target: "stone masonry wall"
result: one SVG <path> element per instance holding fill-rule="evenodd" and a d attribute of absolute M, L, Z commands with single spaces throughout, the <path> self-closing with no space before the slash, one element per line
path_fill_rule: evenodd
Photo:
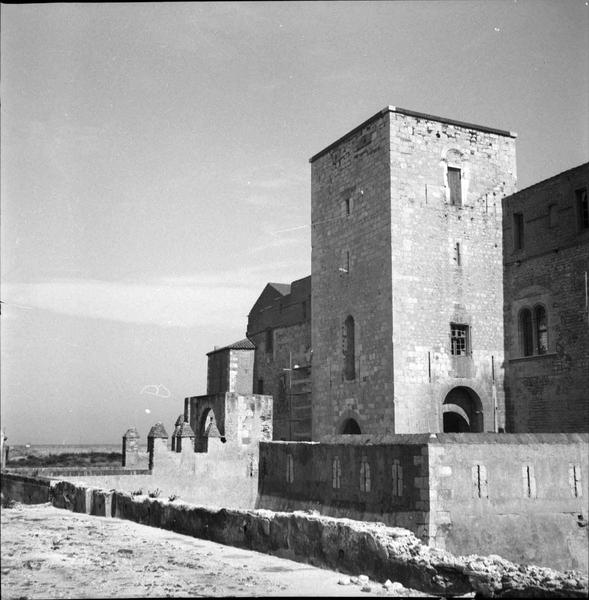
<path fill-rule="evenodd" d="M 485 435 L 486 443 L 481 443 L 472 437 L 478 434 L 466 434 L 450 443 L 445 442 L 445 434 L 439 434 L 439 443 L 429 443 L 430 519 L 430 544 L 454 553 L 469 553 L 485 551 L 522 563 L 548 566 L 559 569 L 574 569 L 587 573 L 589 552 L 587 519 L 589 510 L 587 436 L 550 436 L 501 434 L 502 440 Z"/>
<path fill-rule="evenodd" d="M 260 444 L 259 497 L 257 507 L 278 510 L 314 509 L 326 515 L 372 521 L 381 521 L 388 525 L 405 527 L 427 540 L 429 493 L 427 489 L 427 443 L 389 444 L 372 443 L 368 436 L 339 435 L 327 443 L 293 443 L 277 442 Z"/>
<path fill-rule="evenodd" d="M 515 189 L 515 141 L 510 133 L 450 121 L 388 107 L 312 158 L 312 341 L 314 355 L 313 394 L 313 440 L 326 434 L 339 433 L 346 418 L 356 419 L 363 433 L 405 433 L 441 431 L 444 398 L 455 387 L 461 386 L 480 400 L 483 416 L 482 430 L 493 430 L 503 425 L 502 245 L 501 198 Z M 470 355 L 458 358 L 450 355 L 450 323 L 469 325 Z M 351 314 L 355 327 L 355 373 L 351 378 L 344 374 L 345 320 Z M 447 172 L 448 166 L 462 169 L 462 206 L 451 205 Z"/>
<path fill-rule="evenodd" d="M 310 382 L 311 350 L 311 278 L 307 277 L 291 283 L 290 293 L 281 295 L 269 284 L 253 307 L 248 320 L 248 338 L 255 344 L 254 391 L 270 395 L 274 398 L 273 413 L 274 440 L 311 440 L 311 386 Z M 267 344 L 269 334 L 272 338 L 271 349 Z"/>
<path fill-rule="evenodd" d="M 371 120 L 321 155 L 312 159 L 312 276 L 313 424 L 312 439 L 316 440 L 326 434 L 339 433 L 346 418 L 355 418 L 363 432 L 394 432 L 394 424 L 392 358 L 391 263 L 389 129 L 388 117 Z M 343 359 L 344 322 L 351 315 L 355 323 L 355 376 L 353 380 L 345 380 Z"/>
<path fill-rule="evenodd" d="M 589 274 L 589 228 L 581 229 L 575 192 L 578 188 L 589 188 L 589 162 L 521 191 L 504 200 L 505 322 L 506 372 L 507 382 L 506 399 L 508 410 L 507 430 L 526 432 L 589 432 L 589 316 L 587 306 L 586 278 Z M 547 310 L 548 346 L 546 354 L 539 354 L 536 347 L 532 356 L 524 356 L 518 321 L 521 310 L 527 308 L 533 311 L 539 304 Z M 524 240 L 522 250 L 514 247 L 513 213 L 522 213 L 524 222 Z"/>
<path fill-rule="evenodd" d="M 247 350 L 231 349 L 229 352 L 229 388 L 225 391 L 246 395 L 253 393 L 254 356 L 254 350 Z"/>
<path fill-rule="evenodd" d="M 426 543 L 452 552 L 491 553 L 525 564 L 537 564 L 587 572 L 589 495 L 587 454 L 589 434 L 463 434 L 366 435 L 333 436 L 321 443 L 266 443 L 260 445 L 259 499 L 256 507 L 277 510 L 314 509 L 328 515 L 381 522 L 407 528 Z M 339 459 L 339 484 L 337 488 L 334 462 Z M 370 483 L 366 488 L 367 464 Z"/>
<path fill-rule="evenodd" d="M 442 407 L 447 394 L 454 386 L 466 386 L 481 398 L 484 417 L 483 431 L 494 431 L 494 401 L 498 407 L 498 425 L 503 426 L 502 230 L 501 198 L 515 189 L 515 141 L 507 132 L 499 133 L 390 111 L 391 235 L 393 316 L 395 431 L 399 433 L 442 431 Z M 451 322 L 469 325 L 471 355 L 467 356 L 451 356 L 450 327 Z M 451 204 L 446 172 L 448 165 L 461 168 L 462 206 Z"/>

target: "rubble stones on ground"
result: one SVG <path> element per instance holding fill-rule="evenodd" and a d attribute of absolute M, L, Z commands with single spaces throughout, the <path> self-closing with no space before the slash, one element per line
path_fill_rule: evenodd
<path fill-rule="evenodd" d="M 363 573 L 377 581 L 385 581 L 392 577 L 406 587 L 438 595 L 461 595 L 473 592 L 492 598 L 507 597 L 587 597 L 588 584 L 587 576 L 571 571 L 563 573 L 544 567 L 517 565 L 498 556 L 455 556 L 443 550 L 425 546 L 412 532 L 400 528 L 342 518 L 336 518 L 300 511 L 290 513 L 265 510 L 212 509 L 186 504 L 173 504 L 157 498 L 136 499 L 126 492 L 115 492 L 109 497 L 117 516 L 226 544 L 274 554 L 282 553 L 295 560 L 350 573 Z M 65 508 L 60 501 L 65 491 L 84 496 L 84 491 L 67 482 L 56 482 L 52 485 L 54 492 L 54 505 Z M 67 506 L 72 510 L 85 510 L 75 502 Z M 99 501 L 109 492 L 95 490 Z M 363 585 L 358 577 L 352 577 L 350 582 Z"/>

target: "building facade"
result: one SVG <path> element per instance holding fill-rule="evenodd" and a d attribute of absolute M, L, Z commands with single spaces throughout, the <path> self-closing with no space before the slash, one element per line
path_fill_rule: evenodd
<path fill-rule="evenodd" d="M 502 198 L 515 190 L 516 178 L 514 133 L 463 123 L 393 107 L 387 107 L 310 159 L 312 170 L 312 304 L 311 331 L 313 354 L 313 440 L 333 433 L 408 433 L 450 431 L 496 431 L 504 426 L 503 379 Z"/>
<path fill-rule="evenodd" d="M 266 394 L 273 396 L 273 422 L 274 440 L 311 440 L 311 276 L 287 284 L 268 283 L 255 303 L 248 316 L 247 337 L 255 344 L 255 352 L 253 378 L 255 393 Z"/>
<path fill-rule="evenodd" d="M 589 162 L 517 192 L 503 200 L 504 224 L 504 277 L 507 428 L 515 432 L 589 432 L 589 310 L 588 287 L 589 259 L 589 209 L 587 195 L 589 184 Z"/>

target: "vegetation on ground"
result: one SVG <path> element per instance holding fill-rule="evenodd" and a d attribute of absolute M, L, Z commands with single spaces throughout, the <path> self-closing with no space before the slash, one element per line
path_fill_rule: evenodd
<path fill-rule="evenodd" d="M 122 464 L 122 454 L 119 452 L 92 452 L 88 453 L 69 453 L 51 454 L 44 456 L 40 456 L 33 454 L 18 457 L 11 459 L 10 456 L 7 462 L 7 467 L 32 467 L 36 468 L 51 467 L 120 467 Z"/>

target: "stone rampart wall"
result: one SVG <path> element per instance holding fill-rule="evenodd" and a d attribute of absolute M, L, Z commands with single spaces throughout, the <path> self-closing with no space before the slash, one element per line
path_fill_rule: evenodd
<path fill-rule="evenodd" d="M 51 483 L 50 498 L 55 507 L 97 516 L 122 518 L 146 525 L 164 528 L 180 533 L 229 545 L 264 552 L 353 574 L 363 573 L 379 581 L 390 579 L 427 593 L 442 595 L 459 595 L 474 591 L 489 597 L 587 597 L 587 578 L 577 573 L 559 573 L 550 569 L 518 566 L 497 556 L 483 557 L 478 556 L 456 557 L 444 551 L 425 546 L 406 529 L 387 527 L 379 523 L 366 523 L 345 519 L 336 519 L 303 512 L 283 513 L 264 510 L 213 510 L 198 506 L 147 498 L 138 499 L 127 493 L 81 486 L 62 481 Z M 6 479 L 16 476 L 2 473 L 3 490 Z"/>
<path fill-rule="evenodd" d="M 587 453 L 589 434 L 518 434 L 454 434 L 382 436 L 371 441 L 369 436 L 333 436 L 327 443 L 264 443 L 260 445 L 259 507 L 276 510 L 317 509 L 323 514 L 372 521 L 408 528 L 425 543 L 456 552 L 492 552 L 522 563 L 580 569 L 587 573 L 589 495 Z M 339 460 L 339 488 L 336 479 L 334 461 Z"/>

